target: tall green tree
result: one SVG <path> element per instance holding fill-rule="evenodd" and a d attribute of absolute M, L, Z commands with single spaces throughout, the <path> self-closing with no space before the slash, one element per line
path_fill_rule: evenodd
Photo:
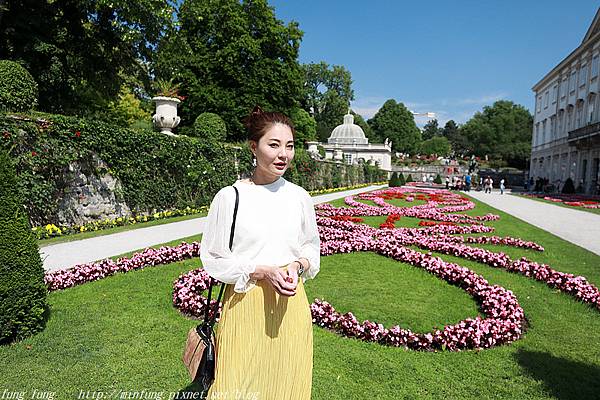
<path fill-rule="evenodd" d="M 423 128 L 422 134 L 422 138 L 423 140 L 427 140 L 431 139 L 435 136 L 441 135 L 443 129 L 439 128 L 437 119 L 432 119 L 425 124 Z"/>
<path fill-rule="evenodd" d="M 405 107 L 403 103 L 397 103 L 395 100 L 391 99 L 385 102 L 372 119 L 368 121 L 378 139 L 382 142 L 388 137 L 392 142 L 392 151 L 397 152 L 403 152 L 411 154 L 415 154 L 419 150 L 421 141 L 421 133 L 415 123 L 413 114 Z"/>
<path fill-rule="evenodd" d="M 453 119 L 446 122 L 441 134 L 449 141 L 453 151 L 458 155 L 462 155 L 467 153 L 468 144 L 468 140 L 462 134 L 457 123 Z"/>
<path fill-rule="evenodd" d="M 317 132 L 316 134 L 317 125 L 315 120 L 308 112 L 301 108 L 297 107 L 291 110 L 290 117 L 295 125 L 295 146 L 304 148 L 306 141 L 317 141 Z"/>
<path fill-rule="evenodd" d="M 522 168 L 526 167 L 526 160 L 531 150 L 530 146 L 533 118 L 525 107 L 506 100 L 496 101 L 492 106 L 485 106 L 482 112 L 478 112 L 460 128 L 461 135 L 465 137 L 469 144 L 466 149 L 479 157 L 487 155 L 494 159 L 501 159 L 505 161 L 511 166 Z"/>
<path fill-rule="evenodd" d="M 180 107 L 182 126 L 189 124 L 202 112 L 212 112 L 221 116 L 226 123 L 229 139 L 233 141 L 246 139 L 242 121 L 255 105 L 260 105 L 264 110 L 288 113 L 299 104 L 303 96 L 303 73 L 297 60 L 300 43 L 303 34 L 296 22 L 285 24 L 276 18 L 273 8 L 264 0 L 183 0 L 177 16 L 179 29 L 171 31 L 160 43 L 155 65 L 156 77 L 173 80 L 182 87 L 181 94 L 187 97 Z"/>
<path fill-rule="evenodd" d="M 22 0 L 4 2 L 0 7 L 0 53 L 2 57 L 20 62 L 29 70 L 39 85 L 39 109 L 44 111 L 84 115 L 102 111 L 111 100 L 115 100 L 119 91 L 127 76 L 135 77 L 149 87 L 148 64 L 153 56 L 154 48 L 163 34 L 173 23 L 173 13 L 177 0 L 52 0 Z"/>
<path fill-rule="evenodd" d="M 326 141 L 333 129 L 343 121 L 343 116 L 347 113 L 350 103 L 354 98 L 354 94 L 351 86 L 352 81 L 350 72 L 342 66 L 334 65 L 330 67 L 326 62 L 306 64 L 302 65 L 305 80 L 304 85 L 304 99 L 303 103 L 305 108 L 311 111 L 317 123 L 317 133 L 320 141 Z"/>

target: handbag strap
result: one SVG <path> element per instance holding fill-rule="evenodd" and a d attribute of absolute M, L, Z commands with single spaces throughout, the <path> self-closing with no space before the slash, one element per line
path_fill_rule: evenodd
<path fill-rule="evenodd" d="M 209 312 L 210 302 L 212 298 L 212 288 L 215 284 L 214 280 L 211 276 L 209 280 L 210 281 L 209 290 L 207 300 L 207 305 L 205 313 L 204 324 L 208 324 L 212 328 L 215 322 L 216 318 L 216 313 L 222 298 L 225 286 L 225 283 L 222 284 L 215 307 L 216 307 L 213 314 L 213 318 L 209 320 Z M 233 219 L 230 231 L 229 249 L 231 250 L 232 248 L 235 229 L 236 218 L 238 209 L 239 199 L 239 193 L 237 187 L 231 185 L 235 190 L 236 196 Z"/>

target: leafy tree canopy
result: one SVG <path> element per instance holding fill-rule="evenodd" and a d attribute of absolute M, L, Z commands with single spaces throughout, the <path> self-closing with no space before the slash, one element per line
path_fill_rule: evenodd
<path fill-rule="evenodd" d="M 290 117 L 294 123 L 295 131 L 295 146 L 304 148 L 306 141 L 317 141 L 317 135 L 316 133 L 317 125 L 315 120 L 308 112 L 301 108 L 296 107 L 291 110 Z"/>
<path fill-rule="evenodd" d="M 499 158 L 507 161 L 510 166 L 525 168 L 525 162 L 530 153 L 530 146 L 533 118 L 525 107 L 506 100 L 496 101 L 492 106 L 485 106 L 482 112 L 478 112 L 466 123 L 460 127 L 460 133 L 468 141 L 467 150 L 478 156 L 488 155 L 492 158 Z"/>
<path fill-rule="evenodd" d="M 95 1 L 79 0 L 23 0 L 3 2 L 0 8 L 0 53 L 5 58 L 21 62 L 30 72 L 39 85 L 39 109 L 48 112 L 85 115 L 101 112 L 111 100 L 115 99 L 127 75 L 139 78 L 145 85 L 149 84 L 147 64 L 151 59 L 155 47 L 163 33 L 173 24 L 173 13 L 177 2 L 173 0 L 99 0 Z"/>
<path fill-rule="evenodd" d="M 246 139 L 242 121 L 255 105 L 259 105 L 266 111 L 276 110 L 289 114 L 292 109 L 299 104 L 303 96 L 303 73 L 297 60 L 299 47 L 303 34 L 295 21 L 286 25 L 275 17 L 274 11 L 265 0 L 183 0 L 177 16 L 179 29 L 171 31 L 159 45 L 155 69 L 156 76 L 165 79 L 173 78 L 182 88 L 180 94 L 187 97 L 180 107 L 183 126 L 192 122 L 194 116 L 204 112 L 212 112 L 221 116 L 227 125 L 228 139 L 233 141 Z"/>
<path fill-rule="evenodd" d="M 468 145 L 467 140 L 462 134 L 458 126 L 454 120 L 448 120 L 442 130 L 442 136 L 448 139 L 453 150 L 457 154 L 466 154 Z"/>
<path fill-rule="evenodd" d="M 419 149 L 421 141 L 421 133 L 415 123 L 413 114 L 405 107 L 403 103 L 396 103 L 395 100 L 391 99 L 385 102 L 372 119 L 367 121 L 382 144 L 388 137 L 392 142 L 392 151 L 397 152 L 403 152 L 412 154 L 416 153 Z"/>
<path fill-rule="evenodd" d="M 423 128 L 422 135 L 423 140 L 427 140 L 432 138 L 435 136 L 441 135 L 443 130 L 442 128 L 439 128 L 437 119 L 432 119 L 425 124 Z"/>
<path fill-rule="evenodd" d="M 440 156 L 445 156 L 449 155 L 451 151 L 451 147 L 450 143 L 446 137 L 440 136 L 435 136 L 430 139 L 423 141 L 421 145 L 421 153 L 429 155 L 433 155 L 434 154 Z"/>
<path fill-rule="evenodd" d="M 343 116 L 347 113 L 350 103 L 354 98 L 354 94 L 351 87 L 352 81 L 350 72 L 342 66 L 334 65 L 330 67 L 326 62 L 321 62 L 302 65 L 304 76 L 304 99 L 303 103 L 305 108 L 311 111 L 317 123 L 317 129 L 319 140 L 324 141 L 328 138 L 332 130 L 343 121 Z"/>
<path fill-rule="evenodd" d="M 351 113 L 354 117 L 354 123 L 362 128 L 363 132 L 364 132 L 366 137 L 368 138 L 370 143 L 377 143 L 378 139 L 375 135 L 372 129 L 368 123 L 364 119 L 360 114 L 358 114 L 352 110 L 351 109 Z"/>

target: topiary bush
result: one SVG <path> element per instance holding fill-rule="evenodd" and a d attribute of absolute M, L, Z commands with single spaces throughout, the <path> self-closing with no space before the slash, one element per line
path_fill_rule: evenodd
<path fill-rule="evenodd" d="M 441 174 L 437 174 L 433 182 L 437 184 L 442 184 L 442 179 L 440 175 Z"/>
<path fill-rule="evenodd" d="M 32 110 L 37 105 L 38 99 L 38 87 L 36 82 L 30 73 L 22 66 L 16 62 L 8 60 L 0 60 L 0 110 L 9 111 L 14 111 L 19 112 Z"/>
<path fill-rule="evenodd" d="M 388 184 L 389 187 L 395 187 L 400 186 L 400 182 L 399 181 L 397 172 L 393 172 Z"/>
<path fill-rule="evenodd" d="M 571 178 L 568 178 L 563 186 L 562 191 L 563 194 L 573 194 L 575 193 L 575 189 L 573 181 Z"/>
<path fill-rule="evenodd" d="M 48 307 L 46 299 L 47 295 L 47 288 L 44 282 L 44 271 L 36 239 L 32 231 L 17 188 L 17 180 L 16 173 L 8 154 L 0 149 L 0 227 L 0 292 L 0 345 L 24 338 L 42 330 L 45 324 L 45 314 Z"/>
<path fill-rule="evenodd" d="M 187 134 L 191 134 L 196 137 L 204 139 L 208 139 L 222 142 L 225 141 L 227 132 L 225 123 L 221 117 L 214 113 L 206 112 L 199 115 L 196 119 L 193 125 L 193 129 Z"/>
<path fill-rule="evenodd" d="M 399 178 L 399 186 L 402 186 L 406 184 L 406 180 L 403 174 L 404 173 L 400 173 L 398 180 Z"/>
<path fill-rule="evenodd" d="M 411 174 L 410 173 L 406 179 L 406 183 L 413 182 L 413 179 Z"/>

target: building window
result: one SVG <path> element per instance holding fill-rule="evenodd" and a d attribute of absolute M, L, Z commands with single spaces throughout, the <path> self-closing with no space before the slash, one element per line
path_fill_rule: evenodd
<path fill-rule="evenodd" d="M 538 96 L 537 103 L 537 111 L 538 113 L 541 112 L 541 108 L 542 98 L 541 96 Z"/>
<path fill-rule="evenodd" d="M 352 164 L 352 154 L 345 153 L 344 156 L 344 157 L 346 164 Z"/>
<path fill-rule="evenodd" d="M 591 78 L 597 77 L 599 70 L 599 59 L 600 59 L 599 55 L 595 55 L 592 60 L 591 71 Z"/>
<path fill-rule="evenodd" d="M 562 134 L 563 130 L 564 122 L 564 110 L 560 110 L 558 116 L 557 136 L 558 137 Z"/>
<path fill-rule="evenodd" d="M 576 123 L 575 128 L 579 128 L 580 127 L 584 124 L 583 117 L 583 110 L 584 106 L 583 101 L 579 101 L 577 106 L 576 113 Z"/>
<path fill-rule="evenodd" d="M 558 85 L 554 85 L 552 91 L 552 102 L 553 104 L 556 103 L 557 99 L 557 93 Z"/>
<path fill-rule="evenodd" d="M 579 71 L 579 86 L 583 86 L 586 84 L 587 80 L 587 65 L 583 65 Z"/>
<path fill-rule="evenodd" d="M 569 80 L 569 88 L 570 92 L 574 92 L 575 91 L 576 79 L 576 70 L 573 70 L 571 73 Z"/>
<path fill-rule="evenodd" d="M 594 111 L 596 100 L 596 96 L 595 94 L 591 94 L 588 101 L 588 114 L 587 123 L 591 123 L 594 122 Z"/>
<path fill-rule="evenodd" d="M 547 90 L 544 95 L 544 108 L 547 108 L 548 106 L 549 95 L 549 91 Z"/>
<path fill-rule="evenodd" d="M 547 120 L 545 118 L 542 124 L 542 131 L 541 140 L 540 144 L 545 144 L 546 142 L 546 124 Z"/>
<path fill-rule="evenodd" d="M 560 90 L 561 98 L 565 98 L 567 93 L 568 78 L 564 78 L 561 83 Z"/>

